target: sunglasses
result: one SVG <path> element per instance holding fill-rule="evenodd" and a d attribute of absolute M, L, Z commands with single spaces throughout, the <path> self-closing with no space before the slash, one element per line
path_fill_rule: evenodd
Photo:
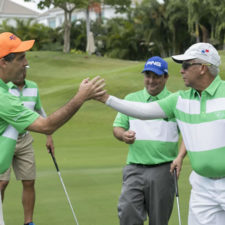
<path fill-rule="evenodd" d="M 195 63 L 185 62 L 182 63 L 182 67 L 185 71 L 186 70 L 190 67 L 194 65 L 201 65 L 210 66 L 211 64 Z"/>

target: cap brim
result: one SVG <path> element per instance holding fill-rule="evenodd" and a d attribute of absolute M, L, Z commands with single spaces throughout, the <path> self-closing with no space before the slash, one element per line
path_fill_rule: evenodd
<path fill-rule="evenodd" d="M 182 63 L 184 61 L 189 60 L 197 58 L 189 55 L 181 54 L 182 55 L 178 55 L 172 56 L 172 58 L 173 60 L 178 63 Z"/>
<path fill-rule="evenodd" d="M 24 52 L 29 50 L 33 47 L 35 40 L 29 40 L 27 41 L 22 41 L 20 45 L 15 49 L 11 52 L 13 53 L 22 52 Z"/>
<path fill-rule="evenodd" d="M 162 72 L 162 71 L 155 68 L 150 68 L 152 69 L 147 69 L 142 71 L 143 74 L 145 71 L 151 71 L 160 76 L 164 74 L 164 72 Z"/>

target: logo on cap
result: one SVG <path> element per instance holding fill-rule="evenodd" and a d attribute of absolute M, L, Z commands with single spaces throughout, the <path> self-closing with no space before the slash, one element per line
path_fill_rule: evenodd
<path fill-rule="evenodd" d="M 15 35 L 11 35 L 9 38 L 11 39 L 9 40 L 16 40 L 16 36 Z"/>
<path fill-rule="evenodd" d="M 161 67 L 161 62 L 154 61 L 150 61 L 145 64 L 147 65 L 154 65 L 160 67 Z"/>
<path fill-rule="evenodd" d="M 201 50 L 201 54 L 202 53 L 206 55 L 206 53 L 209 53 L 209 50 L 207 49 L 203 50 L 205 49 Z"/>

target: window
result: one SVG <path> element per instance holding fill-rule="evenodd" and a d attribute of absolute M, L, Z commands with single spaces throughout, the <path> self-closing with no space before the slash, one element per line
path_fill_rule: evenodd
<path fill-rule="evenodd" d="M 48 21 L 49 27 L 54 28 L 56 27 L 56 23 L 55 18 L 50 18 Z"/>

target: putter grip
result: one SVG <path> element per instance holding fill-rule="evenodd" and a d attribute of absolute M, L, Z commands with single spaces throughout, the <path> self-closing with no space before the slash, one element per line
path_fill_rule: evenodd
<path fill-rule="evenodd" d="M 178 184 L 177 180 L 176 167 L 174 170 L 174 179 L 175 187 L 175 191 L 177 198 L 179 196 L 178 189 Z"/>
<path fill-rule="evenodd" d="M 55 165 L 57 172 L 59 172 L 59 170 L 56 160 L 51 151 L 50 152 L 51 156 Z"/>

